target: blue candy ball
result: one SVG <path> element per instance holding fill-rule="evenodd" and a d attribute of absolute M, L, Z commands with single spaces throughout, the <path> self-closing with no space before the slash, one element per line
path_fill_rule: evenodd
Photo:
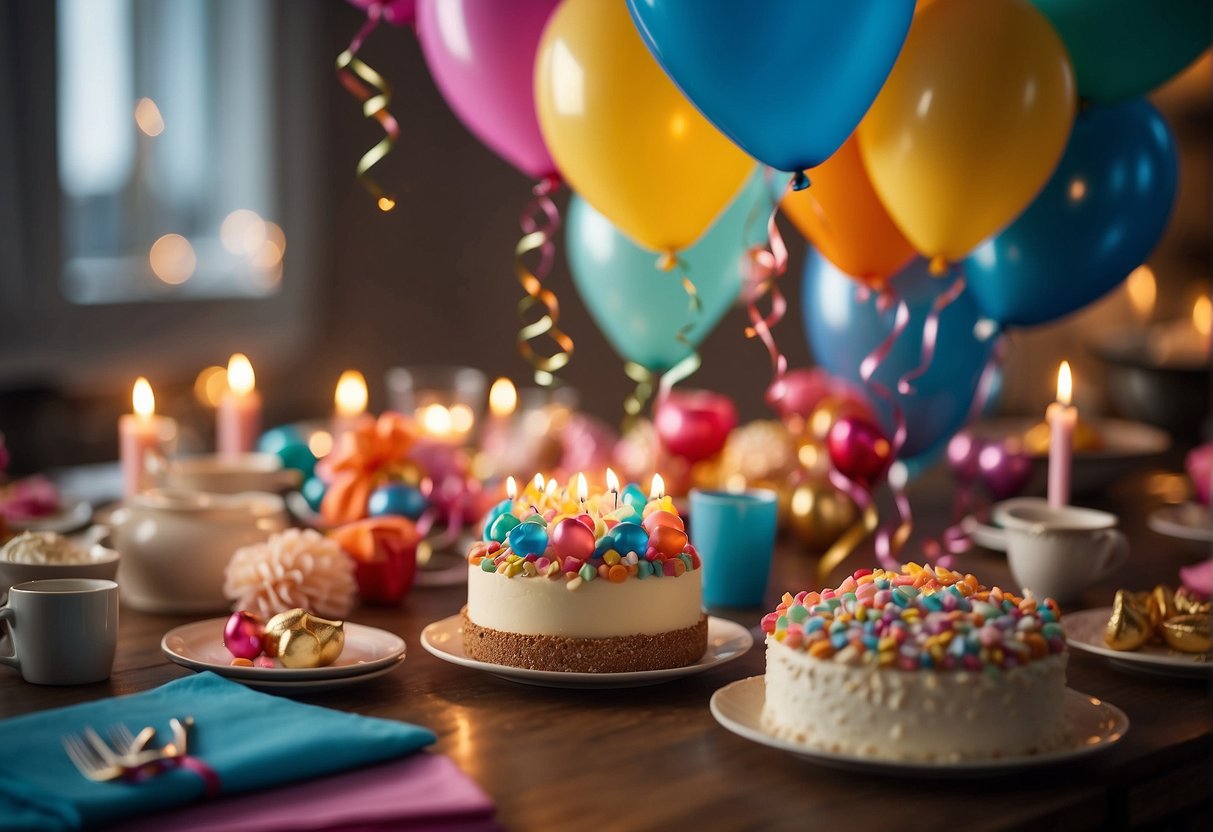
<path fill-rule="evenodd" d="M 501 543 L 505 543 L 510 532 L 521 523 L 518 518 L 511 514 L 502 514 L 496 518 L 488 529 L 486 539 L 492 540 Z"/>
<path fill-rule="evenodd" d="M 633 552 L 643 556 L 647 549 L 649 536 L 642 526 L 636 523 L 624 522 L 618 524 L 611 529 L 610 536 L 614 539 L 616 551 L 623 555 Z"/>
<path fill-rule="evenodd" d="M 301 493 L 308 506 L 315 512 L 319 512 L 327 489 L 326 483 L 319 478 L 313 476 L 304 481 L 301 488 Z"/>
<path fill-rule="evenodd" d="M 547 547 L 548 537 L 546 528 L 535 523 L 524 522 L 516 526 L 510 531 L 508 536 L 510 548 L 517 554 L 521 556 L 542 554 Z"/>
<path fill-rule="evenodd" d="M 404 516 L 414 520 L 418 519 L 428 506 L 428 502 L 420 490 L 413 486 L 403 483 L 393 482 L 380 487 L 373 492 L 368 502 L 368 514 L 372 516 L 395 515 Z"/>

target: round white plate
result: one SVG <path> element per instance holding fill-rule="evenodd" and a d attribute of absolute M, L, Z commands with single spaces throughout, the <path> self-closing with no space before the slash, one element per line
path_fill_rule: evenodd
<path fill-rule="evenodd" d="M 360 683 L 392 673 L 403 662 L 403 656 L 400 662 L 368 672 L 351 676 L 320 679 L 284 681 L 237 679 L 232 680 L 259 691 L 278 695 L 295 696 L 310 695 Z"/>
<path fill-rule="evenodd" d="M 1071 726 L 1070 739 L 1063 747 L 1044 753 L 988 760 L 975 760 L 937 763 L 883 760 L 816 749 L 770 735 L 760 723 L 765 699 L 765 676 L 755 676 L 734 682 L 716 691 L 710 701 L 710 709 L 715 719 L 726 729 L 754 742 L 789 752 L 825 766 L 850 770 L 930 777 L 973 777 L 996 776 L 1023 769 L 1068 761 L 1107 749 L 1120 740 L 1129 728 L 1128 718 L 1120 709 L 1098 699 L 1069 689 L 1065 691 L 1065 714 Z"/>
<path fill-rule="evenodd" d="M 1155 532 L 1169 536 L 1199 542 L 1213 542 L 1213 519 L 1208 508 L 1192 501 L 1180 504 L 1161 506 L 1150 513 L 1148 517 L 1148 526 Z"/>
<path fill-rule="evenodd" d="M 50 532 L 65 534 L 75 531 L 89 524 L 93 514 L 92 506 L 85 500 L 64 497 L 59 513 L 37 518 L 8 521 L 9 527 L 15 531 Z"/>
<path fill-rule="evenodd" d="M 197 671 L 208 670 L 237 681 L 257 683 L 261 685 L 306 683 L 368 676 L 386 668 L 391 669 L 404 660 L 406 651 L 405 641 L 391 632 L 349 622 L 345 622 L 345 646 L 339 658 L 332 665 L 315 668 L 268 668 L 231 666 L 232 657 L 223 643 L 223 632 L 227 617 L 217 617 L 176 627 L 165 634 L 161 642 L 162 653 L 171 661 Z"/>
<path fill-rule="evenodd" d="M 1061 623 L 1070 648 L 1109 658 L 1115 665 L 1133 670 L 1171 676 L 1196 677 L 1208 676 L 1213 671 L 1213 655 L 1183 653 L 1162 645 L 1148 644 L 1134 651 L 1117 651 L 1107 646 L 1102 638 L 1112 611 L 1111 606 L 1097 609 L 1068 613 L 1062 616 Z"/>
<path fill-rule="evenodd" d="M 468 658 L 463 651 L 460 614 L 429 624 L 421 633 L 421 644 L 426 650 L 440 659 L 462 666 L 485 671 L 510 681 L 544 687 L 579 689 L 595 688 L 603 689 L 648 686 L 703 672 L 740 657 L 753 646 L 753 637 L 745 627 L 729 620 L 713 617 L 708 618 L 707 651 L 697 663 L 683 667 L 646 671 L 607 673 L 584 673 L 535 670 L 505 666 Z"/>

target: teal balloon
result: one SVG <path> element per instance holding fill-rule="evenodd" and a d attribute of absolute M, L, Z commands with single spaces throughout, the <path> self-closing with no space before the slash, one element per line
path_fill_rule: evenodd
<path fill-rule="evenodd" d="M 772 203 L 764 175 L 757 173 L 697 243 L 679 254 L 702 302 L 702 311 L 693 314 L 677 270 L 663 271 L 657 267 L 658 255 L 635 244 L 578 195 L 572 198 L 566 221 L 566 249 L 573 281 L 592 318 L 619 355 L 656 373 L 668 370 L 692 352 L 676 336 L 686 324 L 694 324 L 685 339 L 696 347 L 722 318 L 740 294 L 743 282 L 743 260 L 749 247 L 766 240 L 766 222 Z"/>
<path fill-rule="evenodd" d="M 313 476 L 304 481 L 301 488 L 301 493 L 305 501 L 311 510 L 318 513 L 319 512 L 327 489 L 327 485 L 322 479 Z"/>
<path fill-rule="evenodd" d="M 915 0 L 626 0 L 642 40 L 671 79 L 707 119 L 755 159 L 778 170 L 797 172 L 816 166 L 832 155 L 854 130 L 880 90 L 904 43 L 913 14 Z"/>
<path fill-rule="evenodd" d="M 924 326 L 937 297 L 950 288 L 958 276 L 936 277 L 930 274 L 927 261 L 917 258 L 890 280 L 890 289 L 907 303 L 910 321 L 872 377 L 891 392 L 906 423 L 906 440 L 899 458 L 913 468 L 934 458 L 966 420 L 993 348 L 994 338 L 980 338 L 979 315 L 969 292 L 962 293 L 939 315 L 936 348 L 929 369 L 913 382 L 913 392 L 897 392 L 897 380 L 921 365 Z M 861 384 L 860 364 L 895 329 L 896 305 L 881 305 L 873 292 L 864 294 L 856 279 L 844 273 L 816 251 L 810 248 L 805 261 L 802 305 L 809 344 L 817 363 L 833 374 Z M 886 431 L 893 431 L 892 410 L 879 396 L 868 397 L 876 408 Z"/>
<path fill-rule="evenodd" d="M 1068 49 L 1075 71 L 1079 96 L 1095 102 L 1106 103 L 1138 97 L 1172 78 L 1202 54 L 1213 38 L 1213 5 L 1207 0 L 1032 0 L 1033 4 L 1049 19 Z"/>
<path fill-rule="evenodd" d="M 403 516 L 413 520 L 419 519 L 428 506 L 428 501 L 419 489 L 406 483 L 390 482 L 376 489 L 369 498 L 367 512 L 371 516 Z"/>
<path fill-rule="evenodd" d="M 295 425 L 283 425 L 271 429 L 262 434 L 257 443 L 257 450 L 261 453 L 272 454 L 277 453 L 284 448 L 292 445 L 303 444 L 306 448 L 306 438 Z"/>
<path fill-rule="evenodd" d="M 1177 191 L 1178 161 L 1175 140 L 1161 114 L 1144 99 L 1089 108 L 1078 115 L 1066 150 L 1049 182 L 1028 208 L 1008 227 L 979 246 L 962 264 L 969 291 L 982 315 L 1005 325 L 1032 326 L 1064 317 L 1107 294 L 1148 257 L 1167 227 Z"/>
<path fill-rule="evenodd" d="M 512 529 L 508 534 L 509 546 L 518 555 L 524 557 L 531 554 L 542 555 L 547 546 L 548 540 L 547 530 L 543 526 L 529 522 L 523 522 Z"/>
<path fill-rule="evenodd" d="M 505 543 L 511 531 L 520 524 L 519 519 L 512 514 L 504 513 L 495 518 L 487 533 L 487 538 L 500 543 Z"/>
<path fill-rule="evenodd" d="M 303 443 L 287 444 L 277 449 L 276 454 L 282 462 L 284 468 L 298 470 L 304 479 L 312 477 L 317 461 L 315 456 L 307 445 Z"/>
<path fill-rule="evenodd" d="M 631 522 L 622 522 L 613 527 L 610 534 L 617 552 L 623 555 L 634 552 L 641 556 L 645 555 L 648 545 L 649 535 L 641 525 Z"/>

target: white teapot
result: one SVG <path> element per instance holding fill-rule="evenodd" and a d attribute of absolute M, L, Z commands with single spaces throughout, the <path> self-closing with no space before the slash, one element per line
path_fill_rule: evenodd
<path fill-rule="evenodd" d="M 250 492 L 227 495 L 167 488 L 147 490 L 132 497 L 111 515 L 112 545 L 122 554 L 118 577 L 122 602 L 138 610 L 167 613 L 199 613 L 225 610 L 228 605 L 222 591 L 225 567 L 236 549 L 262 541 L 288 525 L 283 498 L 272 493 Z"/>

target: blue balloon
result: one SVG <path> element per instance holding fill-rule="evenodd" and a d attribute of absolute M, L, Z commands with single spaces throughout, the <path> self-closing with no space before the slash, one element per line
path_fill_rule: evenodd
<path fill-rule="evenodd" d="M 276 453 L 282 449 L 292 445 L 301 444 L 306 446 L 307 439 L 296 425 L 283 425 L 271 429 L 262 434 L 258 441 L 257 448 L 258 452 L 270 454 Z"/>
<path fill-rule="evenodd" d="M 1113 289 L 1150 254 L 1166 228 L 1176 195 L 1178 174 L 1177 152 L 1174 137 L 1160 113 L 1144 99 L 1091 108 L 1079 113 L 1065 153 L 1049 182 L 1024 213 L 1002 232 L 983 243 L 962 264 L 968 285 L 980 313 L 1004 325 L 1030 326 L 1057 319 L 1087 305 Z"/>
<path fill-rule="evenodd" d="M 524 557 L 531 554 L 542 555 L 548 544 L 548 535 L 545 527 L 536 523 L 523 522 L 512 528 L 508 534 L 509 547 L 518 555 Z"/>
<path fill-rule="evenodd" d="M 688 99 L 715 125 L 755 159 L 780 170 L 794 172 L 817 166 L 835 152 L 854 130 L 882 87 L 906 38 L 915 4 L 912 0 L 626 0 L 633 19 L 650 52 Z"/>
<path fill-rule="evenodd" d="M 648 547 L 649 535 L 641 525 L 631 522 L 623 522 L 616 525 L 611 531 L 610 535 L 613 540 L 616 551 L 623 555 L 634 552 L 643 557 Z"/>
<path fill-rule="evenodd" d="M 694 320 L 694 326 L 685 337 L 693 345 L 698 345 L 736 300 L 743 283 L 742 263 L 749 246 L 761 244 L 766 238 L 766 217 L 772 205 L 769 189 L 759 171 L 697 243 L 679 254 L 702 302 L 702 310 L 693 318 L 688 297 L 676 271 L 664 272 L 657 267 L 658 255 L 635 244 L 578 195 L 572 198 L 566 221 L 566 249 L 573 281 L 590 314 L 619 355 L 656 373 L 667 370 L 691 353 L 689 348 L 677 338 L 679 331 Z"/>
<path fill-rule="evenodd" d="M 320 512 L 322 502 L 327 490 L 327 484 L 320 478 L 313 476 L 304 481 L 301 488 L 301 493 L 304 499 L 311 510 L 315 512 Z"/>
<path fill-rule="evenodd" d="M 985 367 L 993 349 L 993 336 L 984 341 L 974 332 L 980 318 L 969 294 L 964 293 L 941 312 L 935 354 L 927 372 L 913 381 L 913 393 L 897 393 L 897 380 L 921 365 L 923 328 L 935 299 L 952 285 L 958 276 L 933 277 L 926 261 L 918 258 L 890 280 L 890 288 L 906 301 L 910 312 L 908 325 L 872 377 L 892 392 L 906 421 L 907 435 L 900 457 L 903 461 L 923 463 L 939 451 L 966 420 Z M 818 363 L 833 374 L 861 383 L 860 364 L 893 330 L 897 305 L 880 311 L 875 292 L 861 300 L 862 286 L 811 248 L 806 259 L 802 296 L 804 321 L 811 349 Z M 885 430 L 893 430 L 891 407 L 874 394 L 869 397 L 880 411 Z"/>

